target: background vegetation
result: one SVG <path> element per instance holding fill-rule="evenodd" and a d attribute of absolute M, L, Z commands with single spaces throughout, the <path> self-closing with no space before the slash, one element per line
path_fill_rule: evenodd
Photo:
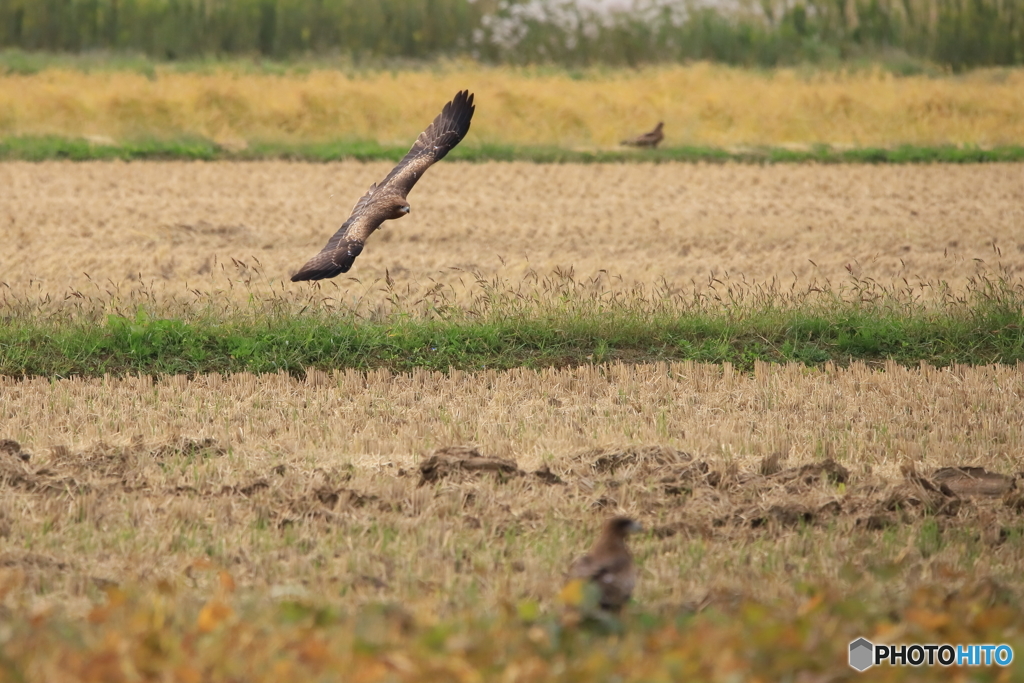
<path fill-rule="evenodd" d="M 335 54 L 354 60 L 431 59 L 447 56 L 467 56 L 497 63 L 548 63 L 570 66 L 602 64 L 623 65 L 698 59 L 759 66 L 882 57 L 909 69 L 919 69 L 921 59 L 957 69 L 990 65 L 1008 65 L 1024 63 L 1024 4 L 997 0 L 767 0 L 727 6 L 672 0 L 635 1 L 628 10 L 610 11 L 566 0 L 259 0 L 0 0 L 0 46 L 29 50 L 74 51 L 102 49 L 140 52 L 163 59 L 252 54 L 282 59 L 309 54 Z"/>
<path fill-rule="evenodd" d="M 0 128 L 4 156 L 33 159 L 63 155 L 74 158 L 167 156 L 209 158 L 226 150 L 241 157 L 289 155 L 309 159 L 401 157 L 429 120 L 456 91 L 470 87 L 478 104 L 470 135 L 453 153 L 453 158 L 551 160 L 705 159 L 871 161 L 1013 160 L 1024 138 L 1024 69 L 979 70 L 964 75 L 937 77 L 922 75 L 896 77 L 881 69 L 776 69 L 768 73 L 707 63 L 657 66 L 637 70 L 597 68 L 573 71 L 535 67 L 493 67 L 453 62 L 391 72 L 382 69 L 326 68 L 315 63 L 258 65 L 243 59 L 213 64 L 197 61 L 161 65 L 153 61 L 122 62 L 115 58 L 0 54 Z M 619 141 L 651 128 L 664 120 L 666 137 L 660 150 L 624 150 Z M 102 148 L 131 142 L 122 152 Z M 790 149 L 750 151 L 759 146 Z"/>

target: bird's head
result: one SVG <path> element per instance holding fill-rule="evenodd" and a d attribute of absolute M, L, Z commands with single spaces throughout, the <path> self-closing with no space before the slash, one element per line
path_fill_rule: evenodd
<path fill-rule="evenodd" d="M 606 522 L 606 529 L 615 535 L 624 538 L 630 534 L 642 531 L 642 526 L 637 522 L 629 517 L 621 516 L 616 516 Z"/>
<path fill-rule="evenodd" d="M 395 198 L 392 204 L 391 212 L 389 218 L 395 219 L 396 218 L 400 218 L 410 213 L 411 208 L 408 202 L 402 198 Z"/>

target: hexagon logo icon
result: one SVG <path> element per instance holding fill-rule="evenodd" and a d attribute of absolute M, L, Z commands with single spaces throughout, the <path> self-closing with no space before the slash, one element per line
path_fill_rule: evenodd
<path fill-rule="evenodd" d="M 862 672 L 873 665 L 873 644 L 862 637 L 856 640 L 851 642 L 849 646 L 849 665 L 858 671 Z"/>

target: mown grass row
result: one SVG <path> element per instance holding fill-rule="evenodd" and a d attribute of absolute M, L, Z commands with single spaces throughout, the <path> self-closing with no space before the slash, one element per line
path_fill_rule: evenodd
<path fill-rule="evenodd" d="M 569 286 L 548 290 L 543 298 L 487 288 L 475 304 L 455 305 L 424 297 L 413 310 L 392 291 L 373 314 L 351 308 L 274 298 L 240 304 L 193 301 L 162 310 L 139 302 L 112 308 L 101 301 L 66 309 L 9 297 L 0 306 L 0 373 L 10 376 L 44 376 L 260 372 L 304 373 L 306 369 L 377 368 L 406 371 L 416 368 L 466 370 L 557 367 L 614 361 L 692 360 L 729 363 L 750 370 L 757 360 L 814 364 L 893 360 L 906 364 L 1012 364 L 1024 359 L 1024 292 L 1021 285 L 999 280 L 979 283 L 965 296 L 947 296 L 927 304 L 916 301 L 913 292 L 887 291 L 872 283 L 846 292 L 813 288 L 794 298 L 771 292 L 684 297 L 605 296 Z"/>
<path fill-rule="evenodd" d="M 652 150 L 586 150 L 552 147 L 491 144 L 476 145 L 466 144 L 455 149 L 447 158 L 471 162 L 502 161 L 525 161 L 537 163 L 689 162 L 770 164 L 775 163 L 858 163 L 881 164 L 1024 162 L 1024 146 L 1004 146 L 989 148 L 970 146 L 926 146 L 904 145 L 892 148 L 874 147 L 840 149 L 825 145 L 796 148 L 764 146 L 742 149 L 699 146 L 670 146 Z M 363 161 L 398 161 L 408 150 L 407 146 L 382 145 L 373 141 L 340 141 L 321 143 L 253 143 L 242 149 L 225 147 L 211 140 L 199 137 L 162 140 L 111 142 L 49 136 L 18 136 L 0 140 L 0 160 L 44 161 L 49 160 L 226 160 L 239 161 L 277 159 L 317 162 L 326 162 L 351 159 Z"/>

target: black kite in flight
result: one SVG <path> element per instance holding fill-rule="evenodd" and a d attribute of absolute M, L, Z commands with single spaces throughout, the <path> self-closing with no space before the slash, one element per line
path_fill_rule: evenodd
<path fill-rule="evenodd" d="M 350 269 L 355 259 L 361 252 L 367 238 L 386 220 L 399 218 L 411 212 L 406 197 L 417 181 L 430 166 L 441 159 L 464 138 L 468 131 L 475 108 L 472 94 L 465 90 L 457 93 L 452 101 L 444 105 L 442 111 L 418 138 L 408 153 L 379 184 L 374 184 L 356 203 L 349 218 L 331 238 L 323 249 L 291 277 L 291 281 L 316 280 L 333 277 Z"/>

